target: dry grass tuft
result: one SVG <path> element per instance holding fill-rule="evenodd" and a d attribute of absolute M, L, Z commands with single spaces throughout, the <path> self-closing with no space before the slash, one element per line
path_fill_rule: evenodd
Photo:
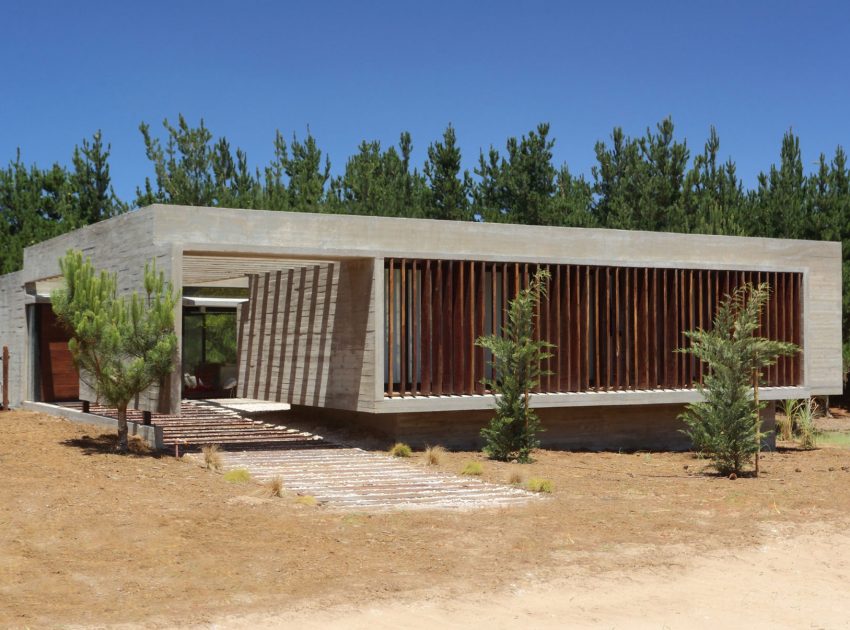
<path fill-rule="evenodd" d="M 128 437 L 128 448 L 130 453 L 137 455 L 149 455 L 153 453 L 153 451 L 143 439 L 137 435 Z"/>
<path fill-rule="evenodd" d="M 442 457 L 445 453 L 445 449 L 440 446 L 428 446 L 424 452 L 426 465 L 432 466 L 440 464 Z"/>
<path fill-rule="evenodd" d="M 314 506 L 318 505 L 318 500 L 314 496 L 310 495 L 300 495 L 296 500 L 297 503 L 309 506 Z"/>
<path fill-rule="evenodd" d="M 251 477 L 250 472 L 244 468 L 235 468 L 224 473 L 223 477 L 225 481 L 233 483 L 244 483 L 250 481 Z"/>
<path fill-rule="evenodd" d="M 546 493 L 552 493 L 552 483 L 550 480 L 541 478 L 530 478 L 525 487 L 531 492 Z"/>
<path fill-rule="evenodd" d="M 817 404 L 814 398 L 809 398 L 801 403 L 798 408 L 796 417 L 797 433 L 798 442 L 800 447 L 806 450 L 811 450 L 817 448 L 817 435 L 814 424 L 817 410 Z"/>
<path fill-rule="evenodd" d="M 784 415 L 777 415 L 776 420 L 776 432 L 779 440 L 789 441 L 793 438 L 792 425 L 793 425 L 792 418 Z"/>
<path fill-rule="evenodd" d="M 517 471 L 513 471 L 509 476 L 508 483 L 512 485 L 518 485 L 523 482 L 523 478 L 521 474 Z"/>
<path fill-rule="evenodd" d="M 207 469 L 215 471 L 220 471 L 222 467 L 223 463 L 222 457 L 220 451 L 220 447 L 216 444 L 211 444 L 202 446 L 202 452 L 204 461 L 204 465 Z"/>
<path fill-rule="evenodd" d="M 279 476 L 277 476 L 272 479 L 268 481 L 264 484 L 271 496 L 276 497 L 282 497 L 285 488 L 283 482 L 282 478 Z"/>
<path fill-rule="evenodd" d="M 389 455 L 396 457 L 410 457 L 412 454 L 412 450 L 410 446 L 404 443 L 399 442 L 393 445 L 389 450 Z"/>
<path fill-rule="evenodd" d="M 467 463 L 460 473 L 466 475 L 479 476 L 483 474 L 483 467 L 480 462 L 473 461 Z"/>

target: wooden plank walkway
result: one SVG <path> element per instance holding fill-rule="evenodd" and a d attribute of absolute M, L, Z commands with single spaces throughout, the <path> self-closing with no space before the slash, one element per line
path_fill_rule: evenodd
<path fill-rule="evenodd" d="M 475 478 L 437 472 L 391 456 L 335 444 L 316 435 L 245 417 L 233 410 L 194 400 L 184 400 L 179 415 L 153 414 L 151 423 L 163 427 L 165 447 L 170 451 L 177 444 L 181 451 L 197 451 L 207 443 L 221 446 L 225 470 L 240 468 L 247 469 L 255 481 L 264 482 L 279 476 L 287 489 L 303 495 L 310 495 L 329 509 L 377 511 L 381 510 L 502 508 L 525 504 L 540 498 L 516 487 L 487 483 Z M 89 412 L 115 418 L 115 409 L 92 405 Z M 128 411 L 128 420 L 142 421 L 142 412 Z"/>
<path fill-rule="evenodd" d="M 525 491 L 512 487 L 487 483 L 473 478 L 436 472 L 392 457 L 355 448 L 317 448 L 306 450 L 274 450 L 231 452 L 222 453 L 226 469 L 246 468 L 257 481 L 267 481 L 279 476 L 287 489 L 312 496 L 329 507 L 337 509 L 371 510 L 442 509 L 500 508 L 524 504 L 538 497 Z"/>

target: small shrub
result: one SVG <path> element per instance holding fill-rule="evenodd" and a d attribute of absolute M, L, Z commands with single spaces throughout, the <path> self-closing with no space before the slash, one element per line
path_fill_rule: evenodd
<path fill-rule="evenodd" d="M 393 445 L 389 450 L 389 454 L 394 457 L 410 457 L 412 454 L 412 450 L 410 446 L 404 443 L 399 442 Z"/>
<path fill-rule="evenodd" d="M 442 457 L 445 452 L 444 448 L 440 446 L 428 446 L 425 451 L 425 457 L 426 465 L 432 466 L 440 464 Z"/>
<path fill-rule="evenodd" d="M 525 487 L 531 492 L 544 493 L 552 493 L 552 483 L 550 480 L 541 478 L 530 478 Z"/>
<path fill-rule="evenodd" d="M 282 478 L 277 476 L 265 483 L 266 490 L 267 489 L 272 497 L 282 497 L 284 490 L 284 486 Z"/>
<path fill-rule="evenodd" d="M 483 474 L 483 467 L 480 462 L 473 461 L 467 463 L 460 473 L 466 475 L 479 476 Z"/>
<path fill-rule="evenodd" d="M 222 468 L 223 462 L 219 446 L 215 444 L 210 444 L 202 446 L 202 452 L 204 460 L 204 466 L 208 469 L 215 471 L 218 471 Z"/>
<path fill-rule="evenodd" d="M 247 469 L 241 468 L 235 468 L 224 473 L 223 477 L 225 481 L 233 483 L 244 483 L 250 481 L 251 477 L 250 473 Z"/>
<path fill-rule="evenodd" d="M 318 500 L 314 496 L 310 495 L 301 495 L 296 499 L 297 503 L 309 506 L 315 506 L 318 504 Z"/>
<path fill-rule="evenodd" d="M 514 485 L 518 485 L 522 483 L 523 479 L 520 473 L 515 471 L 510 474 L 508 481 L 509 484 Z"/>

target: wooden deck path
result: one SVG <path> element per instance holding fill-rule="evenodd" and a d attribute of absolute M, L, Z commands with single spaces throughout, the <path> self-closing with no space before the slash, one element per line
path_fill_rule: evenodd
<path fill-rule="evenodd" d="M 313 434 L 244 417 L 237 412 L 200 401 L 183 401 L 180 415 L 153 414 L 152 424 L 163 427 L 165 447 L 172 452 L 175 445 L 182 451 L 197 451 L 207 443 L 221 446 L 225 470 L 243 468 L 248 470 L 254 480 L 261 482 L 280 477 L 288 490 L 313 497 L 327 508 L 357 510 L 453 509 L 498 508 L 521 505 L 540 497 L 514 487 L 487 483 L 471 477 L 441 473 L 388 455 L 337 445 Z M 91 405 L 90 413 L 114 417 L 114 409 Z M 127 412 L 130 420 L 141 421 L 141 412 Z"/>

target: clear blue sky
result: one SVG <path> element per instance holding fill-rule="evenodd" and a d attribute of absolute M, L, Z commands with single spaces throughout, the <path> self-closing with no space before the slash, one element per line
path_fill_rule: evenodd
<path fill-rule="evenodd" d="M 99 128 L 112 146 L 112 169 L 117 192 L 128 200 L 150 170 L 137 127 L 144 120 L 159 133 L 163 117 L 174 120 L 181 111 L 193 124 L 203 117 L 212 131 L 246 150 L 252 165 L 269 161 L 275 130 L 303 135 L 308 125 L 338 172 L 362 138 L 394 143 L 403 129 L 412 132 L 416 164 L 422 164 L 427 146 L 451 121 L 458 132 L 466 167 L 473 168 L 480 147 L 503 147 L 506 137 L 525 133 L 540 121 L 549 121 L 556 140 L 555 159 L 577 173 L 591 174 L 594 144 L 618 125 L 634 136 L 669 114 L 693 151 L 700 150 L 712 123 L 719 131 L 723 157 L 733 156 L 748 186 L 777 158 L 782 135 L 790 126 L 799 134 L 807 166 L 839 144 L 850 150 L 850 9 L 846 2 L 584 2 L 324 2 L 19 2 L 3 1 L 0 22 L 0 57 L 3 61 L 0 103 L 0 162 L 9 162 L 19 146 L 27 163 L 68 162 L 73 146 Z"/>

